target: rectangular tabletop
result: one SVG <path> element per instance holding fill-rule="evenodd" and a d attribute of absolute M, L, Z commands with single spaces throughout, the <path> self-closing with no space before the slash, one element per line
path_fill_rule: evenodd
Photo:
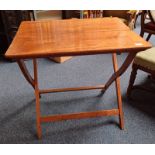
<path fill-rule="evenodd" d="M 64 56 L 85 55 L 102 54 L 106 53 L 119 52 L 135 52 L 139 51 L 144 50 L 151 47 L 151 44 L 147 42 L 142 38 L 134 32 L 129 29 L 119 18 L 98 18 L 96 19 L 81 19 L 59 20 L 37 21 L 26 21 L 22 22 L 16 35 L 12 43 L 8 49 L 5 55 L 6 57 L 11 58 L 17 59 L 24 58 L 33 58 L 55 56 Z"/>

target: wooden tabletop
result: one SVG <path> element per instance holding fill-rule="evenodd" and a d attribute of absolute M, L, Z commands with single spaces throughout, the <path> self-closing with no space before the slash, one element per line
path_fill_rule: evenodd
<path fill-rule="evenodd" d="M 59 20 L 37 21 L 26 21 L 22 22 L 16 35 L 12 43 L 8 49 L 5 55 L 6 57 L 11 58 L 17 59 L 24 58 L 33 58 L 55 56 L 64 56 L 85 55 L 102 54 L 106 53 L 121 52 L 135 52 L 139 51 L 144 50 L 151 47 L 151 44 L 147 42 L 142 38 L 134 32 L 129 29 L 119 18 L 97 18 L 95 19 L 79 19 Z"/>

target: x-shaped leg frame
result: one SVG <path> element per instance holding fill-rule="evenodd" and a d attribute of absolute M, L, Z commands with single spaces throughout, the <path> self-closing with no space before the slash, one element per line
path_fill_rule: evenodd
<path fill-rule="evenodd" d="M 91 86 L 87 86 L 72 88 L 59 88 L 44 90 L 40 90 L 38 84 L 38 75 L 37 60 L 35 59 L 33 59 L 34 72 L 34 78 L 32 78 L 32 77 L 28 71 L 24 62 L 22 59 L 18 60 L 17 62 L 23 74 L 27 81 L 31 84 L 35 91 L 36 103 L 36 116 L 37 132 L 38 138 L 42 138 L 41 123 L 43 122 L 58 121 L 62 120 L 75 119 L 87 118 L 103 116 L 108 116 L 117 115 L 119 116 L 119 120 L 120 128 L 123 129 L 124 129 L 124 122 L 122 106 L 122 102 L 120 85 L 120 81 L 119 77 L 124 73 L 134 58 L 136 54 L 134 51 L 133 53 L 129 53 L 127 57 L 124 62 L 118 70 L 117 57 L 115 52 L 114 54 L 113 52 L 112 57 L 114 72 L 105 85 Z M 104 93 L 115 80 L 116 92 L 117 96 L 118 108 L 116 109 L 104 110 L 89 112 L 74 113 L 70 114 L 66 114 L 47 116 L 41 116 L 40 107 L 40 95 L 42 94 L 56 92 L 74 91 L 85 90 L 100 89 L 102 90 L 101 93 Z"/>

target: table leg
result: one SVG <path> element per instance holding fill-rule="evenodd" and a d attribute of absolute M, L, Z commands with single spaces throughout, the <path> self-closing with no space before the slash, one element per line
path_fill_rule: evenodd
<path fill-rule="evenodd" d="M 41 124 L 41 122 L 40 117 L 41 119 L 40 104 L 39 92 L 38 81 L 38 73 L 37 64 L 37 60 L 35 59 L 33 59 L 34 73 L 34 80 L 35 90 L 36 104 L 36 118 L 37 132 L 38 138 L 40 139 L 42 135 Z"/>
<path fill-rule="evenodd" d="M 27 68 L 24 62 L 25 61 L 21 59 L 17 61 L 18 64 L 25 78 L 33 88 L 35 88 L 34 81 Z"/>
<path fill-rule="evenodd" d="M 120 83 L 120 79 L 118 76 L 115 81 L 116 91 L 117 96 L 117 100 L 119 112 L 119 116 L 120 128 L 123 129 L 124 129 L 124 119 L 122 107 L 122 101 L 121 92 Z M 117 58 L 116 53 L 113 53 L 112 56 L 113 66 L 115 74 L 116 73 L 118 69 Z"/>
<path fill-rule="evenodd" d="M 102 91 L 102 93 L 104 93 L 114 81 L 124 73 L 133 60 L 136 54 L 134 51 L 133 53 L 129 53 L 127 57 L 121 67 L 115 72 L 114 72 L 105 85 L 105 87 Z"/>
<path fill-rule="evenodd" d="M 58 121 L 62 120 L 75 119 L 88 118 L 102 116 L 106 116 L 119 115 L 120 125 L 121 129 L 125 128 L 124 127 L 124 121 L 122 107 L 122 103 L 120 85 L 120 81 L 119 77 L 124 73 L 134 58 L 136 54 L 137 53 L 129 53 L 129 54 L 124 62 L 120 68 L 118 69 L 116 53 L 115 52 L 112 56 L 113 62 L 114 72 L 113 74 L 107 82 L 106 85 L 94 86 L 89 87 L 69 88 L 54 89 L 44 90 L 39 90 L 38 83 L 38 77 L 37 60 L 35 59 L 33 59 L 34 72 L 34 81 L 32 78 L 27 69 L 25 64 L 24 64 L 23 60 L 19 60 L 18 63 L 21 70 L 28 82 L 33 86 L 35 90 L 36 104 L 36 117 L 37 133 L 39 140 L 42 136 L 41 122 Z M 47 116 L 41 117 L 40 106 L 40 100 L 39 95 L 42 93 L 58 92 L 67 91 L 74 91 L 83 90 L 98 89 L 102 89 L 102 92 L 106 91 L 109 87 L 115 80 L 118 105 L 118 109 L 105 110 L 89 112 L 75 113 L 71 114 L 67 114 L 57 115 Z"/>

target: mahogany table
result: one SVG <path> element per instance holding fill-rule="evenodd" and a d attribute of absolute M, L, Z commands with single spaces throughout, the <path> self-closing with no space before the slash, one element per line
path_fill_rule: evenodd
<path fill-rule="evenodd" d="M 118 115 L 119 117 L 120 128 L 123 129 L 124 127 L 124 122 L 123 115 L 121 94 L 119 77 L 123 74 L 130 64 L 134 58 L 137 52 L 150 48 L 151 44 L 147 42 L 142 38 L 138 35 L 129 29 L 120 19 L 116 18 L 100 18 L 96 19 L 78 19 L 60 20 L 38 21 L 26 21 L 22 22 L 16 35 L 12 43 L 6 53 L 5 56 L 16 60 L 21 70 L 27 81 L 31 84 L 35 91 L 36 103 L 36 112 L 37 134 L 40 139 L 42 135 L 41 126 L 41 122 L 57 121 L 71 119 L 77 119 L 104 116 Z M 85 86 L 73 88 L 58 88 L 43 90 L 39 89 L 38 85 L 37 64 L 37 58 L 50 57 L 65 56 L 90 55 L 103 54 L 112 53 L 112 57 L 114 72 L 105 85 L 103 84 L 95 86 Z M 46 93 L 70 91 L 88 90 L 95 89 L 100 89 L 103 94 L 115 80 L 117 98 L 118 104 L 118 108 L 114 109 L 86 112 L 67 114 L 56 115 L 48 116 L 41 116 L 40 109 L 40 95 Z M 24 62 L 25 58 L 33 59 L 34 73 L 34 79 L 29 73 Z M 118 70 L 117 59 L 116 52 L 122 53 L 127 51 L 128 55 L 124 62 Z"/>

